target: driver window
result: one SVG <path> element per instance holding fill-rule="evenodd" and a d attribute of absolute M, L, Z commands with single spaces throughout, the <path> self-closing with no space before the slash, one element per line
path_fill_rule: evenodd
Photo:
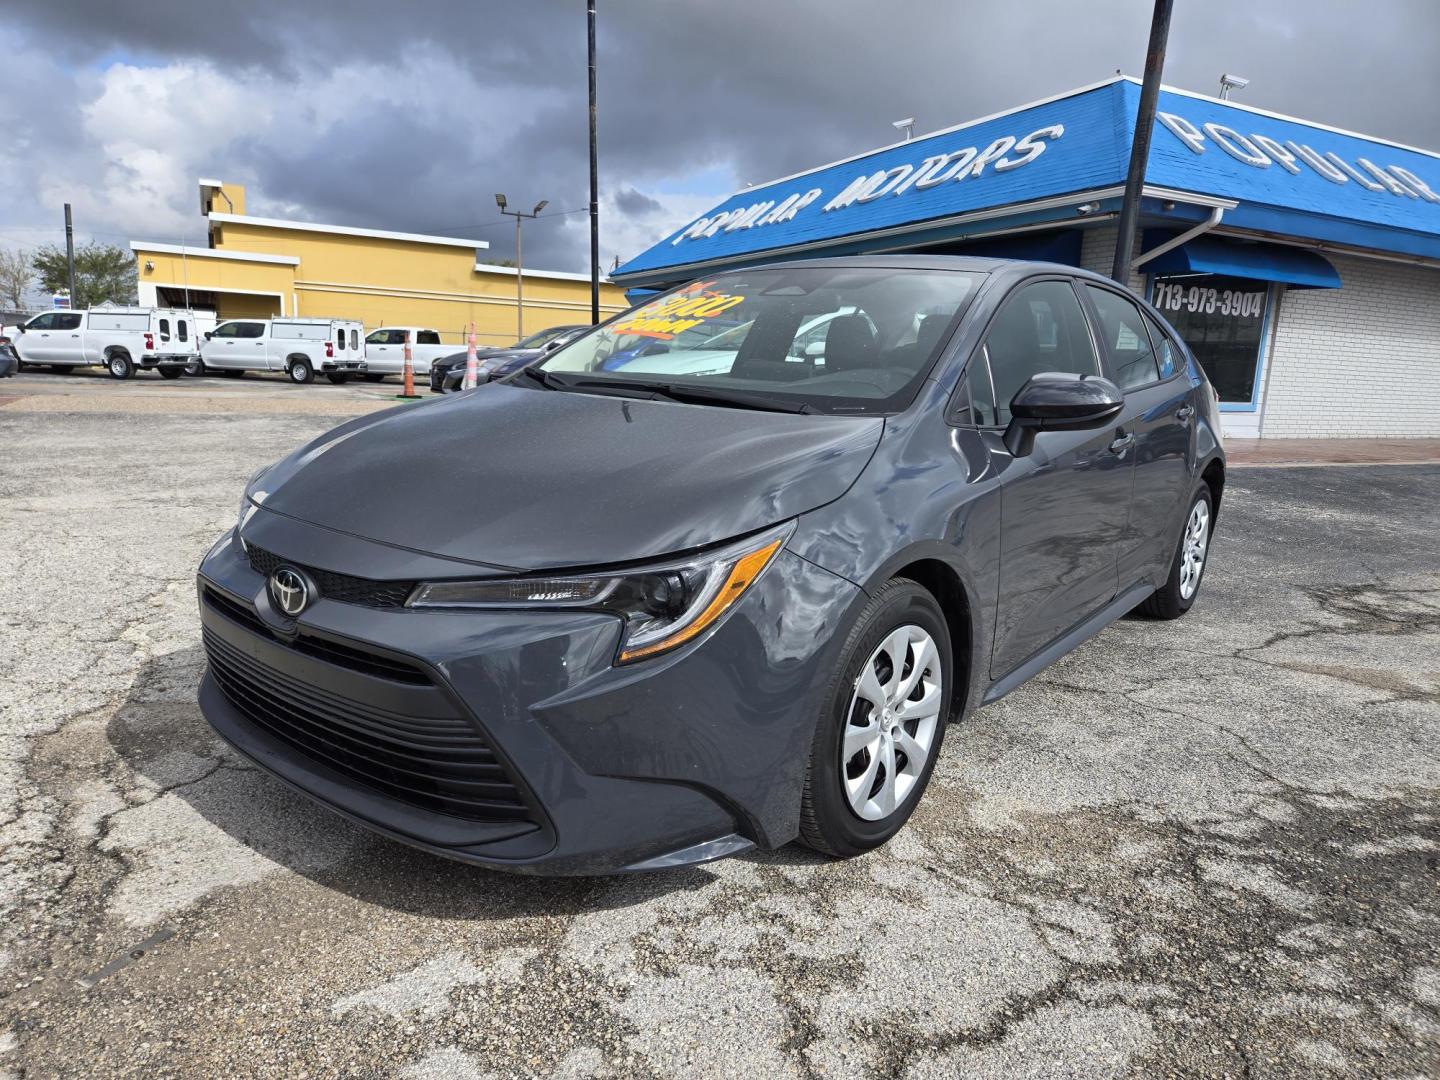
<path fill-rule="evenodd" d="M 1010 297 L 990 327 L 980 353 L 971 364 L 970 387 L 976 425 L 1005 427 L 1010 421 L 1009 403 L 1029 378 L 1044 371 L 1094 375 L 1101 373 L 1080 304 L 1071 286 L 1065 281 L 1054 280 L 1027 284 Z"/>
<path fill-rule="evenodd" d="M 26 330 L 48 330 L 53 329 L 56 317 L 54 313 L 47 313 L 36 317 L 29 322 L 26 326 Z"/>

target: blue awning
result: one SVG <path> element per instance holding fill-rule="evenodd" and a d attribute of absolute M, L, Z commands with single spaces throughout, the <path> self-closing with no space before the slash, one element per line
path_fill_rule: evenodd
<path fill-rule="evenodd" d="M 1343 284 L 1336 269 L 1320 254 L 1305 249 L 1261 242 L 1245 243 L 1212 236 L 1200 236 L 1143 265 L 1145 273 L 1164 274 L 1207 273 L 1285 283 L 1294 288 L 1339 288 Z M 1146 230 L 1142 249 L 1148 250 L 1163 243 L 1172 235 L 1161 231 Z"/>

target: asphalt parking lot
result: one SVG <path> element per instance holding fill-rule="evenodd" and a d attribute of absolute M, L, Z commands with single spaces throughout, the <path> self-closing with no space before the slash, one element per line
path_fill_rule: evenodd
<path fill-rule="evenodd" d="M 397 384 L 291 387 L 279 380 L 108 380 L 35 374 L 0 384 L 0 770 L 0 1075 L 493 1076 L 1434 1076 L 1440 1073 L 1440 498 L 1440 465 L 1233 469 L 1201 601 L 1176 623 L 1124 620 L 1029 685 L 950 732 L 932 786 L 910 827 L 884 850 L 848 863 L 825 862 L 796 847 L 648 877 L 564 881 L 506 876 L 443 861 L 376 837 L 317 807 L 225 752 L 194 705 L 201 664 L 192 573 L 206 547 L 232 523 L 245 477 L 344 415 L 392 404 Z"/>

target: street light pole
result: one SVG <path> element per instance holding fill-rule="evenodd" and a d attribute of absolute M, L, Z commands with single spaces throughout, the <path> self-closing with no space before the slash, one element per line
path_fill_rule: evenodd
<path fill-rule="evenodd" d="M 68 289 L 69 295 L 68 306 L 72 309 L 76 308 L 77 304 L 75 281 L 75 265 L 73 231 L 71 204 L 67 203 L 64 206 L 65 233 L 66 239 Z"/>
<path fill-rule="evenodd" d="M 507 200 L 505 194 L 497 193 L 495 197 L 497 205 L 503 215 L 515 217 L 516 223 L 516 240 L 515 244 L 517 289 L 517 342 L 524 339 L 523 312 L 523 264 L 522 241 L 522 218 L 536 218 L 548 203 L 548 200 L 542 200 L 537 204 L 532 212 L 511 211 L 507 209 Z"/>
<path fill-rule="evenodd" d="M 1168 38 L 1173 0 L 1155 0 L 1152 22 L 1134 135 L 1118 225 L 1118 232 L 1111 277 L 1128 288 L 1130 270 L 1148 159 Z"/>
<path fill-rule="evenodd" d="M 593 325 L 600 322 L 599 294 L 599 220 L 598 195 L 597 106 L 596 83 L 596 0 L 587 0 L 588 74 L 590 202 L 591 312 Z"/>

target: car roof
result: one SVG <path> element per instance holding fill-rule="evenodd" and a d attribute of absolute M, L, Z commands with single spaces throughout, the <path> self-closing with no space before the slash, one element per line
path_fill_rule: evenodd
<path fill-rule="evenodd" d="M 820 257 L 811 259 L 772 261 L 735 268 L 742 271 L 761 269 L 831 267 L 879 268 L 964 271 L 1020 277 L 1038 273 L 1057 273 L 1112 284 L 1112 279 L 1083 268 L 1054 262 L 961 255 L 932 255 L 898 252 L 885 254 Z"/>

